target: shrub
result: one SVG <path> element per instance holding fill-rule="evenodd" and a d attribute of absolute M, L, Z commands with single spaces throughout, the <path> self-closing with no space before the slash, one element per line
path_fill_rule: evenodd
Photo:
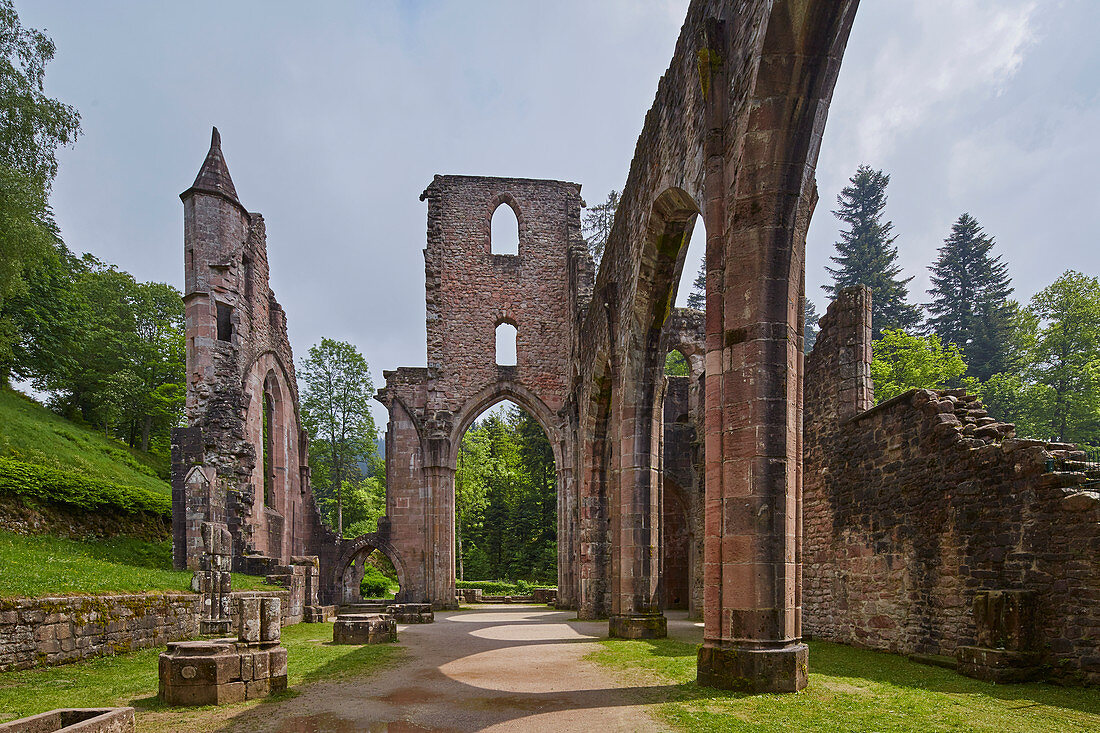
<path fill-rule="evenodd" d="M 530 595 L 535 588 L 554 588 L 554 586 L 537 585 L 524 580 L 519 580 L 514 582 L 501 580 L 493 581 L 482 581 L 456 580 L 456 588 L 481 588 L 484 595 Z"/>
<path fill-rule="evenodd" d="M 114 510 L 129 514 L 141 512 L 166 516 L 171 516 L 171 498 L 142 487 L 121 485 L 76 473 L 9 459 L 0 459 L 0 492 L 30 497 L 47 503 L 58 504 L 86 511 Z"/>
<path fill-rule="evenodd" d="M 379 569 L 372 565 L 368 564 L 366 568 L 366 572 L 360 586 L 360 592 L 362 597 L 367 598 L 379 598 L 386 597 L 389 592 L 391 584 L 391 580 L 384 575 Z"/>

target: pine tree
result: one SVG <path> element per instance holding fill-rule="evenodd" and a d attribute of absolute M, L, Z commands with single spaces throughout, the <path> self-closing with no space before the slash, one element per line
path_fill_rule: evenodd
<path fill-rule="evenodd" d="M 892 232 L 892 221 L 882 221 L 889 175 L 862 164 L 837 198 L 839 209 L 831 212 L 849 227 L 840 233 L 841 240 L 836 243 L 838 255 L 830 258 L 840 267 L 825 267 L 833 279 L 833 284 L 822 286 L 833 299 L 844 288 L 860 284 L 870 287 L 873 293 L 872 322 L 875 338 L 880 337 L 883 329 L 913 329 L 920 321 L 920 308 L 906 302 L 908 285 L 912 278 L 899 278 L 902 269 L 896 265 L 898 252 Z"/>
<path fill-rule="evenodd" d="M 616 212 L 620 202 L 620 192 L 612 189 L 608 195 L 606 201 L 587 209 L 583 215 L 582 232 L 597 267 L 601 259 L 612 229 Z"/>
<path fill-rule="evenodd" d="M 955 343 L 964 353 L 970 368 L 969 373 L 983 381 L 1010 368 L 1007 351 L 1012 324 L 1008 298 L 1012 291 L 1006 265 L 999 256 L 990 256 L 995 241 L 986 234 L 975 218 L 964 212 L 956 221 L 935 262 L 930 268 L 932 287 L 928 292 L 932 297 L 927 309 L 931 315 L 928 324 L 944 343 Z"/>
<path fill-rule="evenodd" d="M 701 310 L 705 310 L 706 298 L 706 262 L 704 257 L 696 277 L 692 285 L 692 289 L 688 296 L 686 303 L 688 308 Z"/>
<path fill-rule="evenodd" d="M 805 317 L 804 332 L 804 351 L 807 355 L 813 350 L 819 331 L 818 323 L 820 316 L 817 312 L 814 302 L 807 297 L 804 297 L 804 313 Z"/>

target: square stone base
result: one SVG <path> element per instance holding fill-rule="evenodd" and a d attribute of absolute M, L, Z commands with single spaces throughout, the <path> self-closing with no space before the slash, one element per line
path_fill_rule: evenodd
<path fill-rule="evenodd" d="M 159 656 L 159 693 L 162 700 L 168 704 L 186 706 L 230 704 L 267 696 L 273 692 L 285 690 L 287 683 L 287 649 L 275 644 L 245 645 L 229 639 L 203 641 L 175 642 L 168 644 L 168 651 Z"/>
<path fill-rule="evenodd" d="M 754 693 L 797 692 L 805 688 L 808 680 L 808 647 L 804 644 L 794 644 L 780 649 L 724 648 L 704 645 L 698 651 L 697 680 L 700 685 L 723 689 Z"/>
<path fill-rule="evenodd" d="M 1036 653 L 978 647 L 959 647 L 956 651 L 957 671 L 966 676 L 981 680 L 1001 684 L 1033 681 L 1040 676 L 1040 655 Z"/>
<path fill-rule="evenodd" d="M 392 616 L 385 614 L 345 614 L 337 617 L 333 629 L 333 643 L 359 645 L 397 642 L 397 625 Z"/>
<path fill-rule="evenodd" d="M 609 634 L 610 638 L 633 639 L 642 639 L 665 638 L 667 634 L 667 619 L 661 614 L 652 614 L 650 615 L 612 615 L 609 620 Z"/>

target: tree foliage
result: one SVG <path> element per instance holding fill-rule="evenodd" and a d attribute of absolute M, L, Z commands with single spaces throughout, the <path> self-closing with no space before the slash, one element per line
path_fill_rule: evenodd
<path fill-rule="evenodd" d="M 943 344 L 937 335 L 924 336 L 910 335 L 903 331 L 887 329 L 873 344 L 873 356 L 871 371 L 877 402 L 885 401 L 914 388 L 931 389 L 941 388 L 965 374 L 966 365 L 955 344 Z"/>
<path fill-rule="evenodd" d="M 837 198 L 838 208 L 832 213 L 848 227 L 840 232 L 840 241 L 836 242 L 837 255 L 830 258 L 838 267 L 826 267 L 834 282 L 822 287 L 835 299 L 841 289 L 861 284 L 868 286 L 873 291 L 872 324 L 875 337 L 880 337 L 885 329 L 911 330 L 920 322 L 920 309 L 906 302 L 910 278 L 900 278 L 901 268 L 896 263 L 898 255 L 892 222 L 883 220 L 889 175 L 861 164 Z"/>
<path fill-rule="evenodd" d="M 1051 436 L 1060 441 L 1096 442 L 1100 434 L 1100 281 L 1069 269 L 1050 286 L 1036 294 L 1031 301 L 1030 310 L 1037 325 L 1033 346 L 1033 357 L 1028 372 L 1031 381 L 1041 387 Z"/>
<path fill-rule="evenodd" d="M 49 254 L 60 238 L 47 200 L 57 170 L 56 148 L 74 141 L 79 132 L 79 115 L 75 109 L 45 95 L 44 90 L 45 67 L 56 51 L 53 42 L 39 30 L 23 28 L 11 0 L 0 0 L 0 386 L 9 380 L 12 343 L 19 337 L 19 330 L 7 308 L 7 300 L 25 290 L 23 271 Z"/>
<path fill-rule="evenodd" d="M 556 471 L 552 447 L 538 422 L 527 412 L 515 407 L 505 412 L 493 411 L 469 428 L 463 438 L 456 473 L 456 545 L 460 578 L 493 579 L 525 580 L 531 582 L 555 582 L 557 562 L 556 513 Z"/>
<path fill-rule="evenodd" d="M 807 355 L 813 350 L 819 331 L 818 323 L 820 318 L 813 301 L 804 296 L 804 313 L 805 317 L 804 330 L 804 351 Z"/>
<path fill-rule="evenodd" d="M 374 390 L 367 362 L 360 352 L 350 343 L 323 338 L 320 344 L 312 346 L 299 370 L 304 387 L 301 398 L 302 422 L 310 437 L 310 460 L 315 493 L 321 506 L 334 501 L 334 521 L 338 535 L 344 536 L 344 487 L 349 482 L 353 485 L 364 478 L 363 465 L 368 467 L 367 473 L 375 474 L 377 430 L 369 406 Z"/>
<path fill-rule="evenodd" d="M 995 241 L 986 234 L 975 218 L 965 213 L 958 218 L 930 270 L 931 282 L 928 325 L 945 343 L 955 343 L 965 354 L 971 374 L 980 379 L 987 379 L 1009 367 L 1007 346 L 1012 315 L 1008 297 L 1012 291 L 1007 265 L 1000 257 L 990 255 Z"/>
<path fill-rule="evenodd" d="M 673 349 L 666 355 L 665 374 L 669 376 L 690 376 L 690 368 L 685 356 L 677 350 Z"/>
<path fill-rule="evenodd" d="M 141 283 L 128 273 L 88 255 L 76 259 L 60 241 L 55 243 L 47 256 L 39 259 L 24 272 L 25 288 L 4 305 L 4 312 L 17 331 L 9 352 L 8 370 L 51 396 L 50 406 L 65 416 L 102 428 L 105 433 L 126 440 L 131 446 L 149 450 L 153 441 L 163 453 L 167 450 L 170 429 L 179 422 L 185 397 L 183 307 L 179 292 L 165 283 Z"/>
<path fill-rule="evenodd" d="M 616 212 L 620 202 L 620 192 L 612 189 L 603 203 L 586 209 L 582 222 L 582 233 L 588 245 L 590 251 L 598 266 L 610 235 Z"/>

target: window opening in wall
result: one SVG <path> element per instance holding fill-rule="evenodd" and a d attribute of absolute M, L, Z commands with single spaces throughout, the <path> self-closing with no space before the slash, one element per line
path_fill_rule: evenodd
<path fill-rule="evenodd" d="M 274 507 L 274 464 L 273 460 L 274 448 L 274 429 L 273 425 L 274 411 L 274 403 L 270 393 L 264 392 L 262 439 L 263 455 L 263 483 L 264 505 L 268 507 Z"/>
<path fill-rule="evenodd" d="M 496 364 L 502 366 L 515 366 L 518 362 L 517 344 L 518 330 L 512 323 L 500 323 L 496 329 Z"/>
<path fill-rule="evenodd" d="M 492 217 L 490 239 L 492 254 L 513 255 L 518 255 L 519 235 L 519 224 L 514 210 L 507 203 L 501 203 L 495 210 Z"/>
<path fill-rule="evenodd" d="M 706 280 L 705 259 L 707 234 L 702 215 L 696 215 L 681 276 L 677 291 L 676 303 L 678 307 L 687 307 L 705 311 L 706 295 Z"/>
<path fill-rule="evenodd" d="M 232 322 L 232 316 L 233 308 L 226 304 L 217 301 L 216 305 L 217 327 L 217 339 L 221 341 L 231 341 L 233 329 Z"/>
<path fill-rule="evenodd" d="M 673 349 L 666 355 L 665 372 L 666 376 L 690 376 L 689 366 L 686 358 L 680 351 Z"/>

